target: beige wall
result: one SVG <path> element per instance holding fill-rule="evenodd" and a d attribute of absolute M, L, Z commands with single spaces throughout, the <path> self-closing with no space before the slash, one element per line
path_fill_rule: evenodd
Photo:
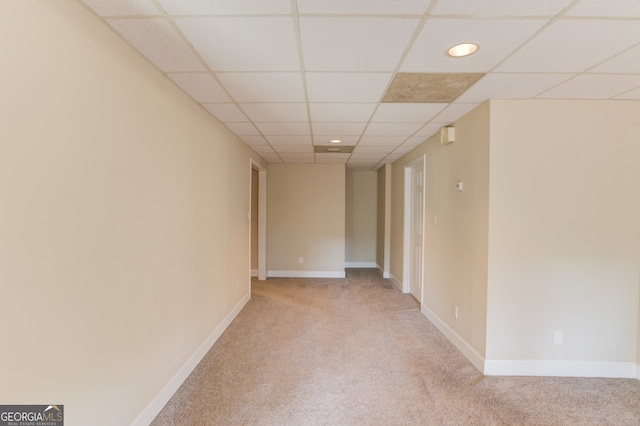
<path fill-rule="evenodd" d="M 638 296 L 640 261 L 640 198 L 636 187 L 640 180 L 640 102 L 610 101 L 491 101 L 491 153 L 489 290 L 487 336 L 487 358 L 497 360 L 565 360 L 635 362 L 637 358 Z M 563 330 L 563 345 L 554 345 L 554 330 Z"/>
<path fill-rule="evenodd" d="M 377 171 L 348 171 L 346 173 L 346 210 L 345 215 L 346 261 L 349 266 L 375 267 L 376 261 L 377 227 Z"/>
<path fill-rule="evenodd" d="M 426 154 L 425 252 L 424 261 L 424 302 L 423 310 L 434 316 L 460 337 L 480 355 L 485 352 L 488 224 L 489 154 L 489 104 L 485 103 L 453 124 L 456 129 L 456 141 L 449 145 L 441 145 L 437 134 L 393 164 L 392 194 L 392 234 L 391 263 L 392 273 L 398 280 L 402 281 L 402 255 L 404 166 L 421 155 Z M 457 181 L 464 181 L 464 190 L 460 193 L 454 186 Z M 452 317 L 453 304 L 459 307 L 459 316 L 457 320 Z"/>
<path fill-rule="evenodd" d="M 384 278 L 389 278 L 390 274 L 390 249 L 391 199 L 391 164 L 386 164 L 377 171 L 377 231 L 376 254 L 376 260 L 378 267 L 382 270 Z"/>
<path fill-rule="evenodd" d="M 249 158 L 251 151 L 76 1 L 0 1 L 0 94 L 0 301 L 0 339 L 3 343 L 0 353 L 0 402 L 30 404 L 53 401 L 65 404 L 68 425 L 130 424 L 250 291 L 249 266 Z"/>
<path fill-rule="evenodd" d="M 271 164 L 268 171 L 267 192 L 267 255 L 268 269 L 271 276 L 291 274 L 302 276 L 319 272 L 326 275 L 344 274 L 345 248 L 345 166 L 341 164 Z M 304 263 L 300 264 L 298 258 L 304 258 Z"/>

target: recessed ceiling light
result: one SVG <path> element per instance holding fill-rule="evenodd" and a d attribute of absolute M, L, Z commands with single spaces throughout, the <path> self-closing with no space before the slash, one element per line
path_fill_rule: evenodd
<path fill-rule="evenodd" d="M 452 57 L 462 57 L 470 55 L 477 51 L 478 45 L 474 43 L 463 43 L 452 47 L 448 50 L 447 54 Z"/>
<path fill-rule="evenodd" d="M 334 148 L 327 148 L 326 151 L 331 152 L 340 152 L 341 150 L 341 149 L 336 147 Z"/>
<path fill-rule="evenodd" d="M 341 142 L 343 141 L 338 139 L 337 139 L 330 140 L 330 143 L 335 144 L 343 143 Z"/>

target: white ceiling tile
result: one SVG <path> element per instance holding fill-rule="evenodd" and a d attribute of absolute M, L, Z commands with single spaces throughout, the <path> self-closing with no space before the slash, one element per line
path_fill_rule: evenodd
<path fill-rule="evenodd" d="M 617 56 L 589 70 L 588 72 L 603 73 L 640 73 L 640 45 L 638 45 L 633 48 L 624 52 Z"/>
<path fill-rule="evenodd" d="M 160 4 L 169 14 L 192 15 L 250 15 L 273 14 L 291 14 L 291 0 L 219 0 L 213 1 L 191 0 L 157 0 Z"/>
<path fill-rule="evenodd" d="M 270 144 L 279 146 L 286 145 L 290 145 L 309 146 L 311 143 L 311 137 L 307 135 L 297 135 L 295 136 L 279 135 L 266 136 L 266 137 Z"/>
<path fill-rule="evenodd" d="M 287 164 L 311 164 L 315 162 L 314 158 L 313 157 L 305 158 L 307 157 L 303 158 L 283 158 L 284 162 Z"/>
<path fill-rule="evenodd" d="M 572 74 L 538 74 L 520 73 L 516 74 L 498 73 L 492 73 L 486 75 L 460 96 L 456 101 L 463 102 L 482 102 L 488 99 L 517 99 L 533 97 L 542 92 L 572 77 Z"/>
<path fill-rule="evenodd" d="M 353 153 L 349 161 L 350 162 L 375 162 L 380 161 L 383 157 L 384 159 L 385 154 L 357 154 Z"/>
<path fill-rule="evenodd" d="M 100 16 L 137 16 L 158 15 L 160 13 L 154 4 L 152 0 L 112 0 L 108 1 L 100 0 L 80 0 Z"/>
<path fill-rule="evenodd" d="M 439 132 L 442 127 L 450 123 L 450 122 L 432 122 L 428 123 L 419 130 L 414 135 L 410 140 L 416 137 L 420 137 L 423 138 L 423 141 L 435 134 Z"/>
<path fill-rule="evenodd" d="M 306 73 L 309 102 L 350 102 L 357 103 L 378 102 L 383 96 L 390 81 L 394 74 L 390 73 Z"/>
<path fill-rule="evenodd" d="M 411 151 L 416 147 L 414 146 L 409 146 L 404 144 L 394 150 L 393 153 L 397 155 L 401 156 Z"/>
<path fill-rule="evenodd" d="M 278 152 L 279 156 L 285 161 L 297 159 L 302 159 L 309 160 L 313 161 L 315 155 L 311 152 L 307 153 L 294 153 L 288 152 L 284 153 Z"/>
<path fill-rule="evenodd" d="M 358 145 L 353 152 L 355 154 L 386 154 L 394 150 L 397 147 L 393 145 L 390 146 L 388 145 Z"/>
<path fill-rule="evenodd" d="M 358 136 L 362 133 L 367 123 L 316 123 L 312 123 L 313 135 L 327 135 L 339 139 L 343 136 Z"/>
<path fill-rule="evenodd" d="M 361 0 L 324 0 L 320 1 L 314 0 L 297 0 L 299 14 L 364 14 L 368 15 L 381 14 L 401 14 L 405 15 L 412 14 L 422 15 L 426 10 L 431 0 L 405 0 L 401 1 L 379 0 L 368 0 L 364 2 Z"/>
<path fill-rule="evenodd" d="M 389 123 L 396 122 L 400 123 L 419 122 L 423 123 L 428 121 L 445 108 L 448 104 L 432 103 L 381 103 L 375 113 L 371 121 L 374 122 L 384 122 Z"/>
<path fill-rule="evenodd" d="M 264 137 L 262 136 L 255 136 L 245 135 L 240 137 L 241 141 L 242 140 L 249 145 L 253 147 L 258 146 L 268 145 L 268 143 Z"/>
<path fill-rule="evenodd" d="M 267 161 L 270 164 L 279 164 L 283 163 L 283 162 L 281 158 L 275 154 L 271 155 L 261 155 L 263 159 Z"/>
<path fill-rule="evenodd" d="M 216 75 L 222 83 L 237 102 L 305 102 L 301 73 L 220 73 Z"/>
<path fill-rule="evenodd" d="M 243 103 L 239 105 L 245 113 L 249 116 L 252 121 L 261 122 L 268 122 L 283 121 L 287 122 L 308 121 L 308 116 L 306 104 L 302 103 Z"/>
<path fill-rule="evenodd" d="M 614 99 L 623 99 L 636 100 L 640 100 L 640 86 L 639 88 L 626 92 L 614 97 Z"/>
<path fill-rule="evenodd" d="M 271 155 L 275 155 L 275 153 L 271 146 L 255 146 L 254 145 L 253 150 L 262 155 L 266 155 L 270 154 Z"/>
<path fill-rule="evenodd" d="M 640 17 L 640 2 L 637 0 L 617 0 L 613 1 L 595 0 L 581 0 L 578 4 L 571 8 L 565 15 L 569 16 L 598 17 Z"/>
<path fill-rule="evenodd" d="M 398 63 L 420 20 L 404 18 L 331 18 L 301 17 L 300 26 L 305 69 L 311 71 L 392 71 L 396 69 Z"/>
<path fill-rule="evenodd" d="M 184 41 L 176 32 L 167 20 L 163 18 L 146 18 L 144 19 L 108 19 L 107 22 L 127 41 L 161 70 L 166 72 L 187 71 L 206 71 L 205 67 Z"/>
<path fill-rule="evenodd" d="M 640 86 L 640 75 L 613 75 L 588 74 L 584 75 L 580 75 L 538 96 L 540 98 L 599 99 L 610 98 L 633 89 Z"/>
<path fill-rule="evenodd" d="M 367 136 L 404 136 L 405 138 L 416 132 L 422 125 L 422 123 L 370 123 L 364 134 Z"/>
<path fill-rule="evenodd" d="M 300 70 L 300 60 L 298 54 L 297 37 L 291 17 L 196 17 L 194 18 L 174 18 L 175 22 L 190 42 L 213 71 L 293 71 Z"/>
<path fill-rule="evenodd" d="M 557 20 L 503 63 L 497 67 L 497 71 L 506 72 L 581 72 L 628 48 L 637 43 L 640 38 L 640 26 L 637 21 L 617 20 Z"/>
<path fill-rule="evenodd" d="M 387 164 L 390 163 L 394 162 L 400 158 L 405 154 L 401 153 L 397 153 L 393 152 L 395 153 L 390 154 L 382 160 Z"/>
<path fill-rule="evenodd" d="M 261 134 L 257 130 L 252 123 L 229 122 L 224 125 L 229 128 L 233 132 L 240 137 L 245 136 L 258 136 Z"/>
<path fill-rule="evenodd" d="M 342 164 L 346 163 L 349 158 L 352 154 L 342 153 L 315 153 L 316 163 L 342 163 Z"/>
<path fill-rule="evenodd" d="M 360 141 L 359 145 L 387 145 L 385 146 L 393 145 L 398 146 L 407 139 L 406 137 L 396 136 L 363 136 Z"/>
<path fill-rule="evenodd" d="M 375 170 L 375 166 L 379 163 L 378 162 L 364 163 L 355 163 L 349 162 L 346 167 L 347 170 L 354 171 L 370 171 Z"/>
<path fill-rule="evenodd" d="M 491 69 L 503 60 L 521 44 L 528 39 L 546 23 L 548 19 L 521 19 L 517 20 L 495 19 L 483 19 L 479 20 L 463 19 L 429 19 L 425 25 L 409 52 L 400 69 L 404 72 L 485 72 Z M 464 42 L 472 42 L 479 45 L 478 51 L 471 56 L 460 58 L 454 58 L 447 55 L 447 51 L 453 46 Z"/>
<path fill-rule="evenodd" d="M 334 139 L 334 137 L 327 135 L 314 135 L 313 138 L 314 145 L 320 145 L 322 146 L 331 145 L 330 140 Z M 342 140 L 342 145 L 352 146 L 357 144 L 360 138 L 359 134 L 358 136 L 341 136 L 339 140 Z"/>
<path fill-rule="evenodd" d="M 313 154 L 313 148 L 311 144 L 305 145 L 283 145 L 273 146 L 273 148 L 277 153 L 282 154 L 298 153 Z"/>
<path fill-rule="evenodd" d="M 188 94 L 200 103 L 219 103 L 230 102 L 231 100 L 220 85 L 213 76 L 207 73 L 169 73 L 168 76 Z"/>
<path fill-rule="evenodd" d="M 428 138 L 429 137 L 436 133 L 435 131 L 434 133 L 433 133 L 427 137 L 421 136 L 414 136 L 410 138 L 409 138 L 402 144 L 400 148 L 409 148 L 409 150 L 414 148 L 419 145 L 425 142 Z"/>
<path fill-rule="evenodd" d="M 315 122 L 368 122 L 376 106 L 376 103 L 309 103 L 311 119 Z"/>
<path fill-rule="evenodd" d="M 436 5 L 431 13 L 434 15 L 463 15 L 492 16 L 555 16 L 571 3 L 573 0 L 537 0 L 533 1 L 495 0 L 440 0 Z"/>
<path fill-rule="evenodd" d="M 202 105 L 213 115 L 219 120 L 223 122 L 246 122 L 247 118 L 242 112 L 235 104 L 231 103 L 206 103 Z"/>
<path fill-rule="evenodd" d="M 310 130 L 308 122 L 284 122 L 282 123 L 255 123 L 256 127 L 260 130 L 263 135 L 282 135 L 289 136 L 310 135 Z"/>
<path fill-rule="evenodd" d="M 452 104 L 435 117 L 433 121 L 439 123 L 443 122 L 450 123 L 460 118 L 475 108 L 480 104 L 474 103 L 468 104 L 464 104 Z"/>

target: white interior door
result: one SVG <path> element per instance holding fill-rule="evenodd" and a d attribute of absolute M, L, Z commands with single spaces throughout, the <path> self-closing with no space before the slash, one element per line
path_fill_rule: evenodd
<path fill-rule="evenodd" d="M 418 301 L 422 303 L 423 293 L 422 289 L 423 283 L 424 241 L 424 180 L 424 156 L 417 161 L 413 162 L 406 166 L 405 173 L 405 259 L 404 275 L 405 291 L 411 293 Z"/>

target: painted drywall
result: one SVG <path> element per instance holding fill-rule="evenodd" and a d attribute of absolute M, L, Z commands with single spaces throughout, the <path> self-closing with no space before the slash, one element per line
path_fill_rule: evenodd
<path fill-rule="evenodd" d="M 377 171 L 354 171 L 346 170 L 345 244 L 346 265 L 354 267 L 376 267 L 377 222 L 377 206 L 378 184 Z"/>
<path fill-rule="evenodd" d="M 267 184 L 267 263 L 270 276 L 344 276 L 345 250 L 345 166 L 341 164 L 271 164 L 268 169 L 269 177 Z M 303 258 L 303 263 L 299 263 L 299 258 Z"/>
<path fill-rule="evenodd" d="M 426 153 L 425 253 L 424 258 L 424 290 L 423 311 L 440 326 L 448 330 L 480 357 L 485 352 L 486 334 L 486 306 L 488 239 L 489 161 L 489 104 L 485 103 L 451 125 L 455 127 L 455 143 L 441 146 L 439 135 L 433 137 L 393 163 L 392 185 L 391 272 L 398 280 L 402 281 L 402 247 L 404 188 L 404 165 Z M 457 321 L 452 314 L 453 305 L 458 306 L 459 315 Z M 463 191 L 457 191 L 455 184 L 459 181 L 463 181 Z"/>
<path fill-rule="evenodd" d="M 256 155 L 79 3 L 73 0 L 0 2 L 0 69 L 0 301 L 0 342 L 0 401 L 5 404 L 64 403 L 67 425 L 131 424 L 249 294 L 249 156 Z"/>
<path fill-rule="evenodd" d="M 637 360 L 639 271 L 640 267 L 640 198 L 636 187 L 640 179 L 640 102 L 618 101 L 491 101 L 491 158 L 488 308 L 486 357 L 490 360 L 547 360 L 622 363 L 633 365 Z M 563 331 L 563 344 L 554 344 L 555 330 Z"/>
<path fill-rule="evenodd" d="M 386 164 L 379 169 L 377 173 L 377 229 L 376 258 L 377 266 L 382 272 L 384 278 L 390 278 L 390 253 L 391 195 L 391 164 Z"/>

